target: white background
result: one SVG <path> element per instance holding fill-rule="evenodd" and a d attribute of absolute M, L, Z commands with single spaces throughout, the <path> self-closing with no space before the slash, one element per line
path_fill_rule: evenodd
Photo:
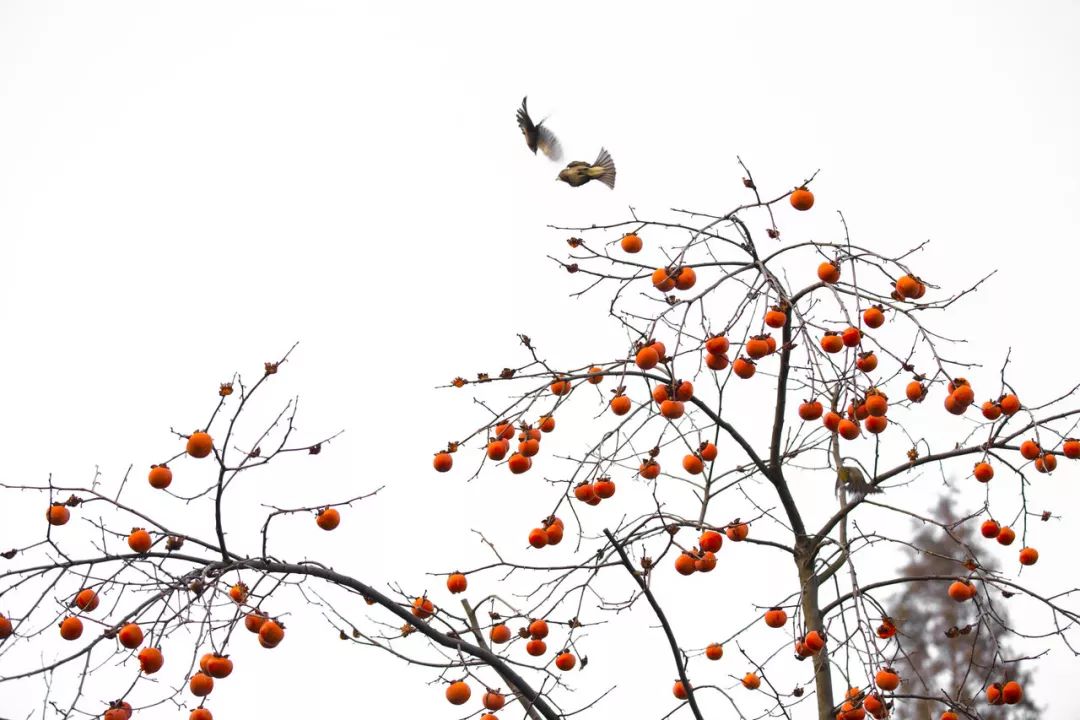
<path fill-rule="evenodd" d="M 485 420 L 467 391 L 433 390 L 453 377 L 523 362 L 514 333 L 527 332 L 554 363 L 621 354 L 623 341 L 598 298 L 570 299 L 582 283 L 545 258 L 565 255 L 565 235 L 545 226 L 626 220 L 628 207 L 665 220 L 671 206 L 720 212 L 747 200 L 735 155 L 747 161 L 767 195 L 780 194 L 820 167 L 814 213 L 779 218 L 785 240 L 838 238 L 835 210 L 843 210 L 856 240 L 892 253 L 932 238 L 917 262 L 922 276 L 953 290 L 997 268 L 993 281 L 937 322 L 943 331 L 971 339 L 958 352 L 986 367 L 970 374 L 992 386 L 1007 346 L 1023 396 L 1043 400 L 1077 381 L 1074 301 L 1080 227 L 1080 89 L 1075 36 L 1080 10 L 1075 2 L 794 3 L 514 4 L 266 2 L 164 3 L 0 2 L 0 475 L 6 483 L 88 483 L 97 465 L 112 484 L 134 463 L 131 501 L 175 515 L 176 508 L 141 482 L 146 466 L 176 452 L 169 427 L 187 432 L 204 422 L 221 382 L 237 369 L 249 377 L 299 339 L 294 359 L 276 380 L 275 402 L 302 394 L 300 428 L 310 439 L 345 427 L 347 433 L 317 458 L 294 458 L 252 480 L 232 505 L 240 545 L 261 518 L 260 502 L 317 504 L 387 484 L 384 494 L 348 512 L 335 534 L 320 533 L 306 517 L 281 522 L 287 558 L 315 557 L 379 586 L 394 578 L 411 588 L 441 591 L 441 581 L 422 575 L 487 559 L 471 528 L 479 528 L 522 560 L 524 534 L 550 507 L 551 495 L 535 473 L 523 479 L 492 471 L 467 486 L 465 464 L 446 477 L 430 471 L 431 451 Z M 286 713 L 462 717 L 446 705 L 433 674 L 338 641 L 315 610 L 294 602 L 287 641 L 270 656 L 245 636 L 233 651 L 238 670 L 209 699 L 217 718 Z M 632 707 L 637 718 L 671 710 L 671 663 L 647 614 L 631 614 L 586 648 L 591 664 L 562 699 L 569 708 L 616 683 L 601 716 Z M 761 558 L 689 586 L 659 576 L 689 648 L 731 633 L 752 616 L 751 603 L 770 604 Z M 570 159 L 592 160 L 604 144 L 619 168 L 617 189 L 556 185 L 557 166 L 526 152 L 512 114 L 526 92 L 537 117 L 550 113 Z M 1039 527 L 1043 559 L 1030 580 L 1047 592 L 1075 586 L 1068 522 Z M 1056 644 L 1038 666 L 1038 698 L 1051 718 L 1067 718 L 1075 660 Z M 40 532 L 38 500 L 20 496 L 0 503 L 0 546 L 13 546 Z M 1065 469 L 1032 502 L 1073 518 L 1078 470 Z M 3 716 L 40 712 L 41 683 L 0 687 Z M 112 682 L 96 675 L 86 695 L 105 701 L 135 672 L 129 664 Z M 209 478 L 207 467 L 181 461 L 176 486 L 196 487 Z M 179 644 L 166 663 L 178 683 L 192 649 Z M 724 687 L 747 669 L 734 655 L 730 667 L 708 669 Z M 931 478 L 914 506 L 921 510 L 943 485 Z M 45 657 L 65 649 L 50 631 Z M 820 480 L 825 513 L 832 479 Z"/>

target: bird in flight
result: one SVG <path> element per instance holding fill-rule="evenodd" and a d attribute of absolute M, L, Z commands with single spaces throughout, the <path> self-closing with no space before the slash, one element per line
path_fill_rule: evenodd
<path fill-rule="evenodd" d="M 551 161 L 559 161 L 562 156 L 562 150 L 558 140 L 552 132 L 543 124 L 546 119 L 534 124 L 528 113 L 527 106 L 527 96 L 522 101 L 521 107 L 517 111 L 517 122 L 525 138 L 528 148 L 535 154 L 539 148 Z"/>
<path fill-rule="evenodd" d="M 578 187 L 595 179 L 613 189 L 615 185 L 616 168 L 610 154 L 602 148 L 595 162 L 591 164 L 583 161 L 576 161 L 569 163 L 567 167 L 560 172 L 557 179 L 564 182 L 573 187 Z"/>

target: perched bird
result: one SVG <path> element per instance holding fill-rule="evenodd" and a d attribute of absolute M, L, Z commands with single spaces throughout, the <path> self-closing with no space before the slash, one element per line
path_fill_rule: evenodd
<path fill-rule="evenodd" d="M 616 169 L 613 161 L 607 150 L 602 148 L 595 162 L 591 166 L 588 162 L 576 161 L 572 162 L 563 170 L 559 173 L 558 180 L 565 182 L 574 188 L 585 184 L 594 179 L 599 181 L 613 189 L 615 185 Z"/>
<path fill-rule="evenodd" d="M 846 491 L 849 500 L 860 500 L 870 494 L 878 494 L 883 492 L 880 488 L 868 482 L 861 469 L 854 466 L 841 465 L 837 470 L 837 479 L 835 489 L 836 495 L 840 496 L 841 490 Z"/>
<path fill-rule="evenodd" d="M 552 161 L 559 161 L 562 157 L 562 151 L 559 142 L 553 133 L 543 124 L 546 119 L 534 124 L 527 112 L 527 96 L 523 99 L 521 107 L 517 111 L 517 122 L 525 138 L 528 148 L 535 154 L 538 148 Z"/>

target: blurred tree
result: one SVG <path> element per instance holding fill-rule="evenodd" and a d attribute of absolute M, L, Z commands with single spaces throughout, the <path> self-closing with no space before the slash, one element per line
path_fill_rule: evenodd
<path fill-rule="evenodd" d="M 926 583 L 906 583 L 894 602 L 894 618 L 906 652 L 893 663 L 906 680 L 908 692 L 939 697 L 943 694 L 968 706 L 978 705 L 982 716 L 989 719 L 1008 717 L 1012 720 L 1036 720 L 1040 710 L 1029 700 L 1034 678 L 1016 663 L 1008 663 L 1009 679 L 1019 681 L 1025 689 L 1025 699 L 1015 706 L 990 707 L 985 702 L 980 688 L 996 680 L 1002 661 L 1017 657 L 1006 641 L 1010 631 L 1008 610 L 1003 602 L 995 602 L 991 612 L 982 612 L 968 603 L 957 603 L 941 593 L 927 592 Z M 996 562 L 983 554 L 971 555 L 984 540 L 971 530 L 976 525 L 956 511 L 964 504 L 955 489 L 940 497 L 930 516 L 942 525 L 915 522 L 912 544 L 919 551 L 900 571 L 901 576 L 916 577 L 962 573 L 964 562 L 975 559 L 985 574 L 997 572 Z M 939 720 L 941 703 L 922 700 L 896 705 L 895 720 Z M 994 677 L 986 679 L 992 668 L 998 669 Z"/>

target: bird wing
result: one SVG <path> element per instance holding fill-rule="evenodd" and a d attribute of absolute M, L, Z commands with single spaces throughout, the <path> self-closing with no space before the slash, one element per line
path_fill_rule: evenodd
<path fill-rule="evenodd" d="M 541 124 L 537 127 L 538 137 L 538 146 L 547 157 L 552 161 L 559 161 L 562 157 L 562 148 L 556 136 L 546 127 Z"/>
<path fill-rule="evenodd" d="M 536 129 L 527 111 L 527 97 L 524 97 L 522 103 L 521 108 L 518 109 L 516 115 L 517 122 L 523 133 L 527 135 Z"/>
<path fill-rule="evenodd" d="M 578 167 L 589 167 L 589 163 L 582 161 L 571 161 L 567 166 L 567 168 Z"/>

